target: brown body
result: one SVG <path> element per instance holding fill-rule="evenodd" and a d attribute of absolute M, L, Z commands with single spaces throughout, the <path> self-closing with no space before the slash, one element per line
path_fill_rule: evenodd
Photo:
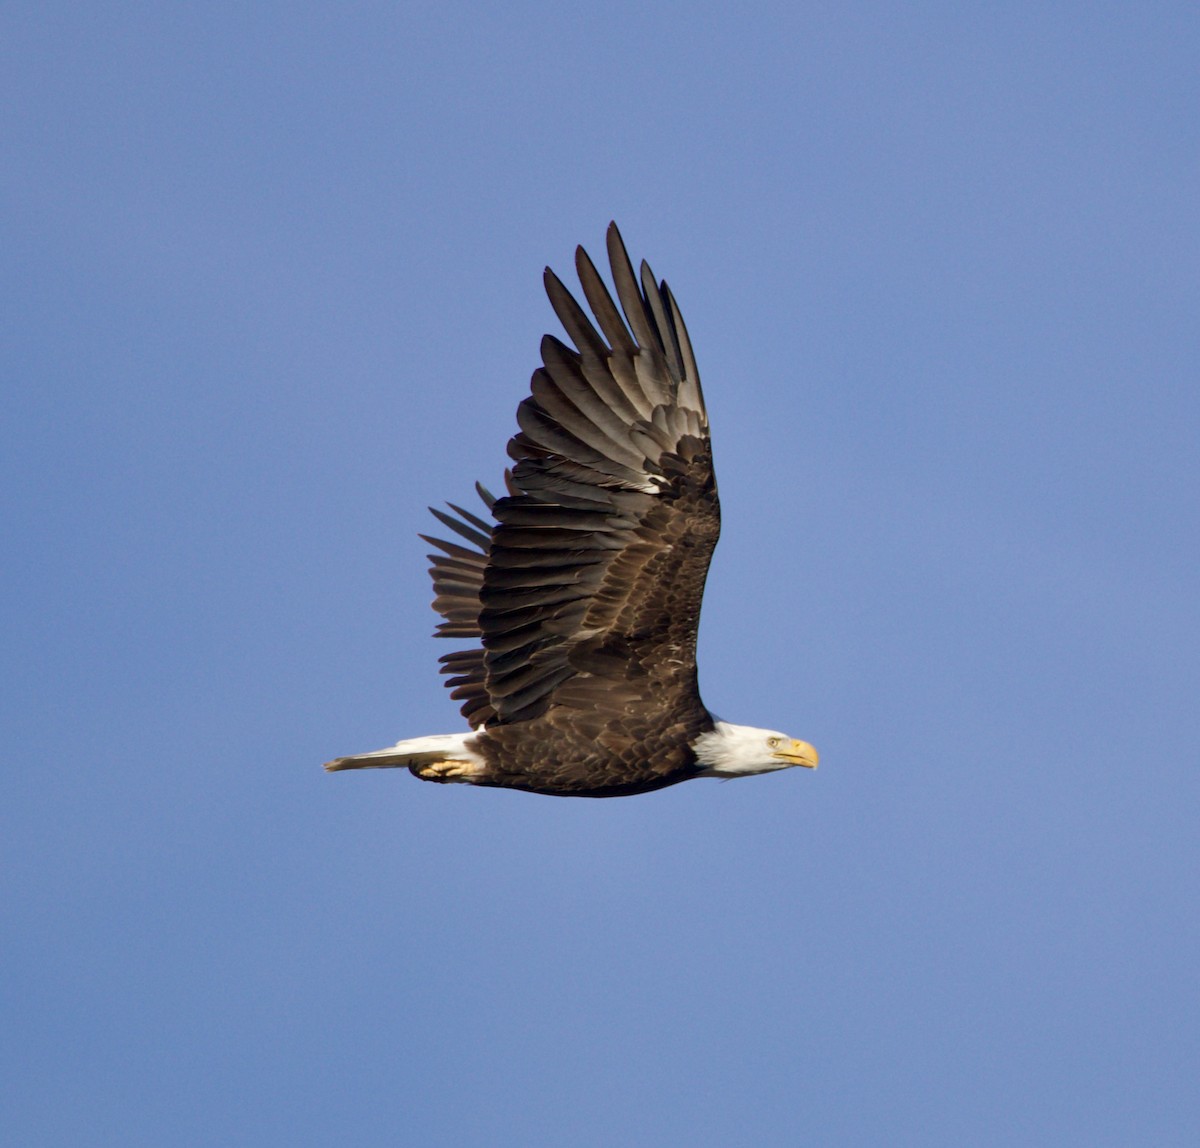
<path fill-rule="evenodd" d="M 554 711 L 535 721 L 523 732 L 519 727 L 497 726 L 487 730 L 472 743 L 488 762 L 487 772 L 475 779 L 474 784 L 517 789 L 552 795 L 597 797 L 624 796 L 651 791 L 695 777 L 699 769 L 691 744 L 697 735 L 713 727 L 711 717 L 701 709 L 684 715 L 643 737 L 638 721 L 623 723 L 615 718 L 593 739 L 571 715 Z"/>

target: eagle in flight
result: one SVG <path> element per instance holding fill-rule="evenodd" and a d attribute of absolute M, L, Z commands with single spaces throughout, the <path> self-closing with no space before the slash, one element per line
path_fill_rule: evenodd
<path fill-rule="evenodd" d="M 696 649 L 703 588 L 721 524 L 708 421 L 690 339 L 672 292 L 643 262 L 637 277 L 615 223 L 607 232 L 607 248 L 619 309 L 583 247 L 576 249 L 576 269 L 592 318 L 548 267 L 544 276 L 546 293 L 574 348 L 546 334 L 529 396 L 517 408 L 519 431 L 507 445 L 513 464 L 501 498 L 476 485 L 491 520 L 456 506 L 433 514 L 459 541 L 421 536 L 439 552 L 430 556 L 439 636 L 473 643 L 439 659 L 471 730 L 412 738 L 385 749 L 331 760 L 327 771 L 404 766 L 422 780 L 516 789 L 559 796 L 610 797 L 648 792 L 696 777 L 730 778 L 818 764 L 815 748 L 780 732 L 722 722 L 702 704 L 697 681 Z"/>

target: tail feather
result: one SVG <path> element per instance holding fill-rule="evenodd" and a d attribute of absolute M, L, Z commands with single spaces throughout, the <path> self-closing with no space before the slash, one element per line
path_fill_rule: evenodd
<path fill-rule="evenodd" d="M 400 753 L 390 748 L 361 754 L 339 757 L 324 764 L 323 768 L 327 771 L 332 772 L 351 769 L 404 767 L 412 764 L 413 758 L 411 754 Z"/>
<path fill-rule="evenodd" d="M 375 768 L 420 768 L 451 762 L 467 767 L 483 767 L 483 758 L 467 744 L 476 736 L 473 732 L 433 735 L 403 740 L 393 746 L 365 753 L 336 758 L 324 765 L 325 770 L 332 772 L 352 769 Z"/>

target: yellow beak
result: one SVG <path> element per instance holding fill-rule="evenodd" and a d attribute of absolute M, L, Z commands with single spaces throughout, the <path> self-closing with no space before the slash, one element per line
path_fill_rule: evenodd
<path fill-rule="evenodd" d="M 809 743 L 799 740 L 792 740 L 787 747 L 782 747 L 774 751 L 772 756 L 786 762 L 790 765 L 801 766 L 814 769 L 818 766 L 819 758 L 817 750 Z"/>

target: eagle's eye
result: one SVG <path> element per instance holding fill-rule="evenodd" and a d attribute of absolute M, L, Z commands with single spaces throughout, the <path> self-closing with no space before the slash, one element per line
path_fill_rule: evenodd
<path fill-rule="evenodd" d="M 781 741 L 781 739 L 777 737 L 770 737 L 767 742 L 768 746 L 773 749 L 778 747 Z"/>

